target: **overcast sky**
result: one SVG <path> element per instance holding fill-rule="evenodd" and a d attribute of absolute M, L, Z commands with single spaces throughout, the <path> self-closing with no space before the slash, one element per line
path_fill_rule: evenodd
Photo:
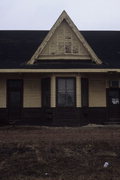
<path fill-rule="evenodd" d="M 63 10 L 67 10 L 66 11 L 78 28 L 80 30 L 120 30 L 120 0 L 0 0 L 0 30 L 49 30 L 59 16 L 62 12 Z"/>

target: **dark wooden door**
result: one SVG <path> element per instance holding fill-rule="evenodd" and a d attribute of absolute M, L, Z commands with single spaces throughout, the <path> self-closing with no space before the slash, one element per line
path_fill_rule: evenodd
<path fill-rule="evenodd" d="M 22 93 L 23 89 L 22 91 L 23 87 L 22 89 L 23 85 L 22 80 L 8 80 L 7 83 L 7 103 L 8 113 L 8 117 L 9 121 L 17 121 L 21 119 L 21 112 L 23 104 L 23 91 Z"/>
<path fill-rule="evenodd" d="M 46 107 L 44 108 L 49 107 L 50 107 L 50 78 L 43 78 L 42 81 L 41 86 L 42 84 L 42 107 Z"/>
<path fill-rule="evenodd" d="M 108 99 L 107 97 L 108 104 L 108 112 L 109 120 L 112 121 L 120 121 L 120 89 L 118 88 L 110 88 L 112 89 L 108 89 L 107 94 Z"/>

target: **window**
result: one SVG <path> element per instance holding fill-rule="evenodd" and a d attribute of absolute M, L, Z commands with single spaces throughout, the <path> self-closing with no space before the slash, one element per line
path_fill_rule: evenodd
<path fill-rule="evenodd" d="M 22 80 L 10 79 L 10 81 L 9 79 L 7 83 L 10 90 L 11 89 L 15 89 L 13 90 L 20 89 L 22 86 L 22 82 L 23 84 Z"/>
<path fill-rule="evenodd" d="M 118 80 L 113 80 L 109 81 L 109 87 L 114 88 L 119 88 L 120 84 L 120 81 Z"/>
<path fill-rule="evenodd" d="M 110 105 L 114 105 L 119 104 L 119 90 L 117 89 L 113 89 L 109 91 L 109 103 Z"/>
<path fill-rule="evenodd" d="M 81 94 L 82 98 L 81 96 L 82 102 L 82 107 L 88 107 L 88 79 L 86 78 L 82 78 L 81 81 Z"/>
<path fill-rule="evenodd" d="M 71 42 L 65 42 L 65 53 L 71 53 L 71 44 L 72 46 Z"/>
<path fill-rule="evenodd" d="M 57 106 L 62 107 L 70 107 L 75 106 L 75 79 L 73 78 L 58 78 L 57 81 Z"/>

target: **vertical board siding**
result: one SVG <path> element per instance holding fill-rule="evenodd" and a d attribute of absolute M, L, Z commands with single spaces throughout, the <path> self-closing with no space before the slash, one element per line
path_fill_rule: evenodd
<path fill-rule="evenodd" d="M 41 107 L 41 80 L 39 79 L 24 79 L 24 88 L 23 103 L 23 107 Z"/>
<path fill-rule="evenodd" d="M 106 107 L 106 80 L 89 80 L 89 107 Z"/>

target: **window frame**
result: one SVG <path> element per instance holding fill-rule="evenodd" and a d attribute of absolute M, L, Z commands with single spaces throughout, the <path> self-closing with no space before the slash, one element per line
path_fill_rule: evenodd
<path fill-rule="evenodd" d="M 120 88 L 120 80 L 119 79 L 115 80 L 117 79 L 111 79 L 113 80 L 109 80 L 108 84 L 109 82 L 109 88 Z M 115 82 L 119 84 L 117 85 L 113 85 L 114 82 L 115 84 Z"/>
<path fill-rule="evenodd" d="M 67 107 L 69 108 L 72 107 L 76 107 L 76 77 L 57 77 L 56 80 L 56 107 L 64 108 L 68 108 Z M 58 103 L 58 91 L 59 93 L 58 88 L 58 83 L 59 79 L 67 79 L 65 80 L 70 79 L 74 80 L 73 81 L 74 87 L 74 104 L 71 106 L 65 106 L 67 105 L 63 106 L 60 106 Z"/>

